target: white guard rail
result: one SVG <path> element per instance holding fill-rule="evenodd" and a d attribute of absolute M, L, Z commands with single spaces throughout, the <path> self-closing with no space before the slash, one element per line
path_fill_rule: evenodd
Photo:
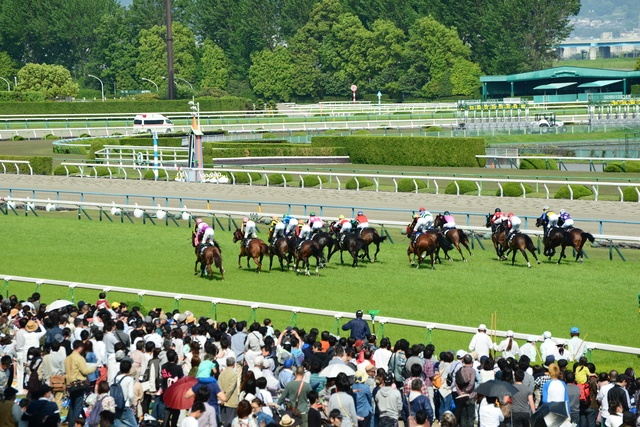
<path fill-rule="evenodd" d="M 62 205 L 72 207 L 92 208 L 96 209 L 109 210 L 113 208 L 119 208 L 128 211 L 140 210 L 150 216 L 147 211 L 155 213 L 162 210 L 166 213 L 180 214 L 187 213 L 187 218 L 197 215 L 219 215 L 237 218 L 241 218 L 247 215 L 247 211 L 237 211 L 202 209 L 195 209 L 184 207 L 166 207 L 158 205 L 154 206 L 149 205 L 105 203 L 98 202 L 68 201 L 56 200 L 7 197 L 3 199 L 7 202 L 16 202 L 24 204 L 24 209 L 34 209 L 35 204 L 47 204 Z M 614 241 L 640 243 L 640 237 L 634 236 L 628 236 L 597 234 L 592 234 L 595 239 L 599 239 L 607 241 Z M 389 226 L 399 228 L 403 228 L 407 226 L 408 222 L 370 219 L 369 222 L 380 226 Z M 477 226 L 458 225 L 457 228 L 471 232 L 478 233 L 490 233 L 489 229 L 485 227 Z M 543 236 L 543 231 L 536 229 L 531 229 L 527 230 L 521 230 L 521 232 L 532 235 L 539 236 Z M 270 218 L 278 214 L 274 212 L 271 213 L 261 212 L 260 215 L 266 218 Z M 326 216 L 324 222 L 337 221 L 338 217 L 332 217 Z"/>
<path fill-rule="evenodd" d="M 228 173 L 231 177 L 231 183 L 235 185 L 235 174 L 244 173 L 257 173 L 266 178 L 266 186 L 269 186 L 268 175 L 274 174 L 283 175 L 294 175 L 300 177 L 301 182 L 303 176 L 317 176 L 320 190 L 323 184 L 319 177 L 326 177 L 338 183 L 338 190 L 342 189 L 342 180 L 347 181 L 353 177 L 357 184 L 356 190 L 359 190 L 358 178 L 369 178 L 374 182 L 375 190 L 379 191 L 380 179 L 393 180 L 395 192 L 398 192 L 398 181 L 402 179 L 412 179 L 415 187 L 415 193 L 419 192 L 418 181 L 427 182 L 435 188 L 435 194 L 441 194 L 440 183 L 447 182 L 454 182 L 457 190 L 456 194 L 460 196 L 460 189 L 457 182 L 474 182 L 480 197 L 483 184 L 492 183 L 498 186 L 501 198 L 503 194 L 503 184 L 510 183 L 519 184 L 523 191 L 523 198 L 526 198 L 526 189 L 523 184 L 529 184 L 533 186 L 543 185 L 546 200 L 551 198 L 549 186 L 554 185 L 562 186 L 568 185 L 571 200 L 573 200 L 573 194 L 572 185 L 581 185 L 591 187 L 597 202 L 599 194 L 599 186 L 617 188 L 622 203 L 623 199 L 623 189 L 630 187 L 635 189 L 640 203 L 640 182 L 615 182 L 568 180 L 546 180 L 511 178 L 467 177 L 412 175 L 398 175 L 336 172 L 315 172 L 228 168 L 200 168 L 196 169 L 202 174 L 209 172 Z M 125 179 L 129 178 L 126 169 L 134 170 L 138 174 L 138 178 L 142 180 L 143 174 L 153 166 L 119 165 L 62 162 L 61 164 L 67 169 L 67 176 L 69 176 L 68 166 L 78 167 L 82 176 L 88 176 L 83 173 L 85 168 L 92 168 L 94 174 L 89 176 L 98 177 L 96 167 L 109 167 L 109 177 L 113 178 L 112 170 L 116 171 L 121 170 Z M 166 180 L 169 180 L 169 172 L 179 170 L 175 167 L 158 167 L 166 172 Z M 253 185 L 253 180 L 249 175 L 249 185 Z"/>
<path fill-rule="evenodd" d="M 95 290 L 107 292 L 115 292 L 165 298 L 172 300 L 188 300 L 209 303 L 214 305 L 222 304 L 245 307 L 249 307 L 253 309 L 263 309 L 330 317 L 335 319 L 350 318 L 355 318 L 355 314 L 318 309 L 282 305 L 269 303 L 207 297 L 187 294 L 177 295 L 173 293 L 149 290 L 107 286 L 103 285 L 25 277 L 4 275 L 5 284 L 12 281 L 42 285 L 61 286 L 73 289 L 78 288 Z M 434 322 L 430 322 L 388 317 L 375 317 L 380 324 L 392 324 L 422 328 L 431 330 L 436 329 L 462 333 L 474 334 L 478 331 L 476 327 L 461 326 Z M 590 349 L 595 349 L 629 354 L 640 355 L 640 348 L 631 347 L 585 341 L 585 348 Z M 525 333 L 514 333 L 514 337 L 518 339 L 524 339 L 533 334 Z M 506 331 L 495 331 L 496 336 L 506 337 Z"/>
<path fill-rule="evenodd" d="M 0 165 L 2 166 L 3 174 L 7 174 L 7 165 L 13 165 L 16 174 L 20 174 L 20 170 L 19 165 L 27 165 L 29 169 L 29 174 L 33 176 L 33 170 L 31 166 L 29 161 L 23 160 L 0 160 Z"/>

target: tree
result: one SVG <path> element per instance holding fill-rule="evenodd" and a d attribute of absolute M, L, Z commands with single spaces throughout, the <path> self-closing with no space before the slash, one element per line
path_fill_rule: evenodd
<path fill-rule="evenodd" d="M 79 88 L 77 84 L 72 79 L 69 70 L 59 65 L 36 64 L 30 63 L 21 68 L 18 74 L 18 89 L 22 91 L 31 91 L 44 93 L 47 98 L 52 99 L 62 98 L 77 95 Z"/>
<path fill-rule="evenodd" d="M 291 65 L 292 58 L 287 48 L 280 46 L 272 51 L 268 49 L 263 50 L 252 55 L 252 64 L 249 70 L 249 79 L 255 93 L 267 99 L 273 99 L 285 101 L 289 101 L 293 91 L 291 85 Z"/>
<path fill-rule="evenodd" d="M 10 80 L 16 75 L 17 69 L 15 62 L 10 56 L 7 52 L 0 52 L 0 76 Z M 0 87 L 1 89 L 6 82 L 0 81 Z"/>
<path fill-rule="evenodd" d="M 201 48 L 201 69 L 200 86 L 203 87 L 223 88 L 227 85 L 229 78 L 229 67 L 228 60 L 223 50 L 210 40 L 205 40 Z"/>

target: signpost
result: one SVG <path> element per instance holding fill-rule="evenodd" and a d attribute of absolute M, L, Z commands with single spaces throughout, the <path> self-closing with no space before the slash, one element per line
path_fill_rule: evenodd
<path fill-rule="evenodd" d="M 379 114 L 380 115 L 381 113 L 381 100 L 382 94 L 379 90 L 377 93 L 378 102 Z"/>
<path fill-rule="evenodd" d="M 357 87 L 354 83 L 351 87 L 351 90 L 353 94 L 353 102 L 355 105 L 356 101 L 356 95 Z"/>
<path fill-rule="evenodd" d="M 158 138 L 157 133 L 154 129 L 153 134 L 153 138 L 154 158 L 154 167 L 153 172 L 154 170 L 154 175 L 156 182 L 158 179 L 158 173 L 159 175 L 158 168 L 159 164 L 158 163 Z"/>

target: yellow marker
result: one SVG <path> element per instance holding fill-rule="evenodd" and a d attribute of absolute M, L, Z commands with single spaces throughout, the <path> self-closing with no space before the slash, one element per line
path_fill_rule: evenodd
<path fill-rule="evenodd" d="M 261 213 L 262 211 L 262 206 L 260 205 L 258 205 L 258 213 Z"/>
<path fill-rule="evenodd" d="M 207 210 L 210 210 L 210 203 L 207 203 Z"/>

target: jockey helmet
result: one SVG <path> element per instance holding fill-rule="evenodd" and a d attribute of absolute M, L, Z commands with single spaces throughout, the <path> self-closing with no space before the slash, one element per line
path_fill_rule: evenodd
<path fill-rule="evenodd" d="M 419 212 L 422 212 L 427 210 L 423 207 L 420 207 L 419 210 Z"/>
<path fill-rule="evenodd" d="M 560 212 L 560 214 L 565 214 L 566 212 L 566 210 L 565 209 L 561 209 Z"/>
<path fill-rule="evenodd" d="M 500 208 L 496 208 L 494 212 L 495 213 L 501 212 L 501 209 Z"/>
<path fill-rule="evenodd" d="M 549 210 L 549 206 L 544 206 L 543 209 L 543 211 L 548 211 Z"/>
<path fill-rule="evenodd" d="M 364 215 L 362 211 L 358 211 L 357 214 L 358 216 L 363 215 Z"/>
<path fill-rule="evenodd" d="M 299 219 L 298 222 L 298 224 L 303 225 L 305 224 L 305 221 L 301 219 Z"/>
<path fill-rule="evenodd" d="M 345 218 L 344 215 L 339 215 L 338 219 L 341 220 L 343 220 Z"/>
<path fill-rule="evenodd" d="M 508 215 L 509 219 L 510 218 L 514 216 L 514 213 L 513 212 L 509 212 Z"/>
<path fill-rule="evenodd" d="M 196 219 L 196 224 L 200 224 L 202 223 L 202 219 L 201 218 L 197 218 L 199 219 Z"/>
<path fill-rule="evenodd" d="M 315 216 L 316 214 L 313 210 L 311 213 L 310 211 L 310 216 Z"/>
<path fill-rule="evenodd" d="M 450 215 L 450 212 L 449 211 L 445 211 L 444 214 L 446 216 Z"/>
<path fill-rule="evenodd" d="M 243 219 L 243 223 L 247 223 L 249 219 L 248 217 L 244 217 Z"/>

